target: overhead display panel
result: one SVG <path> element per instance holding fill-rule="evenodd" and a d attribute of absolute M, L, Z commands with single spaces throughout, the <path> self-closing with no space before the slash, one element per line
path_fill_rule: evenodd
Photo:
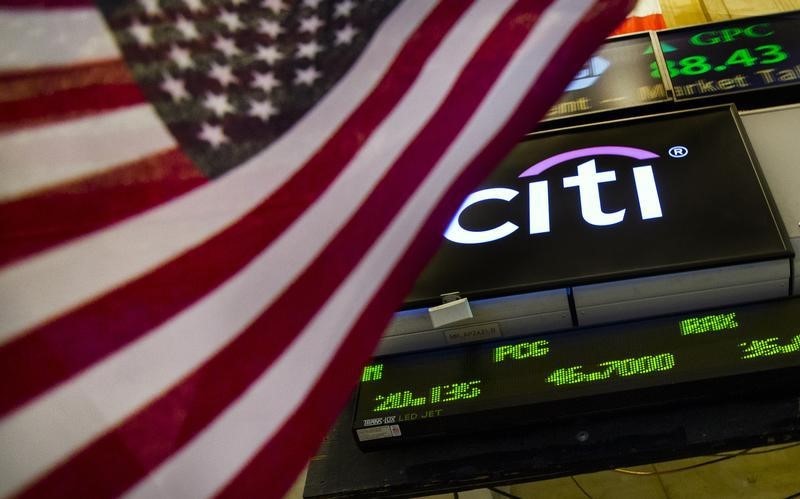
<path fill-rule="evenodd" d="M 744 19 L 660 32 L 658 36 L 674 91 L 676 100 L 710 97 L 717 95 L 790 85 L 800 84 L 800 12 L 791 12 L 778 15 Z M 654 83 L 662 78 L 654 62 L 651 66 L 651 79 Z"/>
<path fill-rule="evenodd" d="M 791 253 L 742 135 L 734 108 L 718 107 L 535 134 L 517 146 L 486 182 L 468 196 L 447 230 L 442 248 L 423 272 L 406 302 L 409 307 L 439 303 L 441 294 L 456 291 L 467 297 L 504 296 L 515 293 L 788 257 Z"/>
<path fill-rule="evenodd" d="M 662 403 L 674 395 L 678 399 L 697 395 L 680 384 L 783 369 L 800 366 L 800 298 L 776 302 L 715 310 L 701 313 L 537 336 L 517 340 L 378 359 L 364 369 L 358 395 L 354 426 L 356 440 L 367 445 L 466 431 L 507 428 L 560 416 L 639 405 L 646 401 Z M 740 377 L 733 384 L 736 390 L 764 391 L 779 388 L 762 379 L 751 383 Z M 650 391 L 655 395 L 647 398 L 642 390 L 672 386 L 671 395 L 661 391 Z M 610 398 L 615 394 L 636 393 L 626 398 Z M 575 400 L 571 407 L 551 403 Z"/>
<path fill-rule="evenodd" d="M 645 105 L 667 100 L 666 91 L 661 81 L 655 81 L 651 76 L 650 66 L 655 60 L 650 37 L 646 33 L 612 40 L 603 45 L 584 65 L 567 88 L 564 94 L 543 119 L 546 120 Z"/>

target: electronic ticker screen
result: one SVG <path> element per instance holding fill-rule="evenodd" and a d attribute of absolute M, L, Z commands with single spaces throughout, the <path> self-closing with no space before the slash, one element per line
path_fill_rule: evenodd
<path fill-rule="evenodd" d="M 651 78 L 650 64 L 655 61 L 650 37 L 646 34 L 611 40 L 602 46 L 584 65 L 566 89 L 564 94 L 545 116 L 545 120 L 601 111 L 624 108 L 664 101 L 667 99 L 665 88 L 660 80 L 656 81 Z"/>
<path fill-rule="evenodd" d="M 357 440 L 368 441 L 423 435 L 426 424 L 440 433 L 452 430 L 454 417 L 463 416 L 459 428 L 463 430 L 486 429 L 491 413 L 499 414 L 506 424 L 531 422 L 542 418 L 544 413 L 538 408 L 555 401 L 578 400 L 610 394 L 790 367 L 800 365 L 800 299 L 788 299 L 783 301 L 715 310 L 709 312 L 543 335 L 509 341 L 437 351 L 380 358 L 364 368 L 359 390 L 354 425 Z M 518 409 L 516 418 L 507 417 L 512 409 Z M 591 404 L 580 409 L 591 413 Z"/>
<path fill-rule="evenodd" d="M 407 308 L 440 303 L 440 294 L 456 291 L 468 299 L 503 295 L 787 257 L 791 253 L 742 134 L 734 108 L 724 106 L 599 124 L 534 134 L 515 147 L 485 182 L 466 198 L 444 235 L 442 247 L 417 280 L 406 302 Z"/>
<path fill-rule="evenodd" d="M 675 98 L 679 100 L 800 83 L 800 11 L 783 14 L 704 25 L 696 27 L 659 32 L 658 36 L 669 74 L 673 84 Z M 661 81 L 661 76 L 655 62 L 650 65 L 652 81 Z"/>

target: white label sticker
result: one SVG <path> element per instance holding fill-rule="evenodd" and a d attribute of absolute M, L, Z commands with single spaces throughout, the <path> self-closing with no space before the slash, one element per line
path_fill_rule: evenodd
<path fill-rule="evenodd" d="M 465 297 L 461 299 L 456 300 L 433 307 L 428 309 L 429 314 L 434 328 L 436 328 L 467 319 L 474 318 L 468 301 Z"/>
<path fill-rule="evenodd" d="M 373 418 L 364 420 L 364 426 L 367 427 L 371 426 L 382 425 L 384 422 L 384 418 L 380 417 L 381 418 Z"/>
<path fill-rule="evenodd" d="M 359 441 L 366 441 L 401 436 L 401 431 L 399 425 L 388 425 L 377 427 L 365 428 L 357 429 L 356 431 Z"/>

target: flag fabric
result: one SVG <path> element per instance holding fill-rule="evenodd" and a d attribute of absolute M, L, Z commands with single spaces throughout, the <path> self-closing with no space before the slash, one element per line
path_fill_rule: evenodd
<path fill-rule="evenodd" d="M 347 398 L 389 318 L 440 241 L 442 229 L 463 198 L 553 103 L 574 73 L 631 6 L 627 0 L 369 1 L 148 0 L 89 4 L 82 0 L 0 1 L 0 316 L 0 496 L 129 497 L 282 496 L 311 456 Z"/>
<path fill-rule="evenodd" d="M 638 0 L 634 8 L 620 25 L 613 31 L 612 35 L 618 35 L 653 30 L 660 30 L 666 28 L 666 24 L 661 7 L 658 0 Z"/>

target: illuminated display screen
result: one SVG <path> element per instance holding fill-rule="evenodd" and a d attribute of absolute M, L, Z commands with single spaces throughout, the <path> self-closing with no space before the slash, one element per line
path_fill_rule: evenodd
<path fill-rule="evenodd" d="M 796 35 L 800 26 L 800 13 L 795 12 L 776 16 L 745 19 L 657 33 L 677 99 L 704 97 L 722 93 L 737 92 L 775 86 L 800 83 L 800 38 Z M 653 82 L 661 79 L 658 69 L 653 62 L 650 69 Z"/>
<path fill-rule="evenodd" d="M 666 94 L 663 84 L 659 81 L 654 81 L 650 75 L 650 63 L 655 61 L 650 38 L 645 34 L 612 40 L 602 46 L 581 69 L 570 84 L 561 98 L 548 113 L 544 119 L 550 119 L 647 104 L 666 100 Z"/>
<path fill-rule="evenodd" d="M 360 386 L 354 424 L 357 429 L 399 424 L 398 437 L 408 432 L 409 425 L 422 420 L 472 414 L 475 428 L 481 427 L 481 412 L 528 406 L 531 421 L 536 419 L 537 406 L 545 403 L 736 375 L 800 365 L 800 298 L 739 307 L 724 310 L 558 333 L 511 341 L 382 358 L 365 368 Z"/>
<path fill-rule="evenodd" d="M 511 151 L 491 176 L 465 200 L 446 232 L 441 249 L 420 276 L 405 303 L 408 308 L 440 304 L 440 294 L 457 291 L 466 298 L 480 298 L 748 262 L 787 257 L 791 254 L 763 188 L 731 107 L 717 107 L 534 134 Z M 688 328 L 715 327 L 699 324 Z"/>

